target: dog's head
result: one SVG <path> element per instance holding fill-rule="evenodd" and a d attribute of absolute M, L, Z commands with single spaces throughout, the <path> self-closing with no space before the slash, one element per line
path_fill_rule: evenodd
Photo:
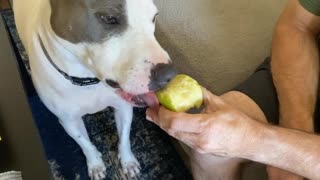
<path fill-rule="evenodd" d="M 154 98 L 154 91 L 162 87 L 175 76 L 176 72 L 166 51 L 164 51 L 157 41 L 154 35 L 155 29 L 155 23 L 158 12 L 152 0 L 50 0 L 52 11 L 50 21 L 53 31 L 57 36 L 69 43 L 68 48 L 78 54 L 80 61 L 88 67 L 101 80 L 113 88 L 118 89 L 119 94 L 128 101 L 136 105 L 142 105 L 149 104 Z"/>

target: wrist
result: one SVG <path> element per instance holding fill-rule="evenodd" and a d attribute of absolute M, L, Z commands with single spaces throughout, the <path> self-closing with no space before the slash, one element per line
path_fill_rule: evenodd
<path fill-rule="evenodd" d="M 239 150 L 237 152 L 239 153 L 237 157 L 240 157 L 246 159 L 252 160 L 256 160 L 260 154 L 264 152 L 261 152 L 263 146 L 266 147 L 266 144 L 270 144 L 267 142 L 271 139 L 269 138 L 275 135 L 274 134 L 273 126 L 259 122 L 254 120 L 250 120 L 248 124 L 248 133 L 246 133 L 246 137 L 244 137 L 241 143 L 240 142 L 241 146 L 239 146 Z"/>
<path fill-rule="evenodd" d="M 266 124 L 259 123 L 259 126 L 256 127 L 255 134 L 254 133 L 255 140 L 251 145 L 247 145 L 244 152 L 241 156 L 243 158 L 254 161 L 259 162 L 266 162 L 268 157 L 267 158 L 266 153 L 271 153 L 266 151 L 271 148 L 269 147 L 274 147 L 275 142 L 274 141 L 277 137 L 276 133 L 277 133 L 276 127 Z"/>

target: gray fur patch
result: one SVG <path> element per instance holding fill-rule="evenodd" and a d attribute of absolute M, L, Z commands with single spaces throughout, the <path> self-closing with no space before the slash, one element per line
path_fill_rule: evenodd
<path fill-rule="evenodd" d="M 64 39 L 73 43 L 87 42 L 90 43 L 97 43 L 101 42 L 105 39 L 115 35 L 120 35 L 127 29 L 128 25 L 126 5 L 126 0 L 50 0 L 52 11 L 50 22 L 54 32 L 60 37 Z"/>

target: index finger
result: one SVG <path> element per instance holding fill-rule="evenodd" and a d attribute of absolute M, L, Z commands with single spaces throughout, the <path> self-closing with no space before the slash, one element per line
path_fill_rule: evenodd
<path fill-rule="evenodd" d="M 152 119 L 150 120 L 159 126 L 166 131 L 171 130 L 189 133 L 201 133 L 207 122 L 206 120 L 208 115 L 204 114 L 196 114 L 178 113 L 170 111 L 165 108 L 161 106 L 158 113 L 155 112 L 150 109 L 147 110 L 147 115 Z"/>
<path fill-rule="evenodd" d="M 204 100 L 204 104 L 209 105 L 211 104 L 217 107 L 217 108 L 223 105 L 224 103 L 220 97 L 212 93 L 208 90 L 206 88 L 202 87 L 203 96 Z"/>

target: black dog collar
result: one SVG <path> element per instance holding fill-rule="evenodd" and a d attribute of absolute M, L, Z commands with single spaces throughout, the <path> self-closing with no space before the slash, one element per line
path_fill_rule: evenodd
<path fill-rule="evenodd" d="M 54 68 L 68 80 L 74 85 L 81 86 L 87 86 L 94 85 L 100 83 L 100 80 L 97 78 L 82 78 L 71 76 L 66 73 L 60 69 L 59 68 L 53 61 L 49 55 L 44 45 L 42 40 L 39 35 L 39 39 L 41 47 L 45 55 Z"/>

